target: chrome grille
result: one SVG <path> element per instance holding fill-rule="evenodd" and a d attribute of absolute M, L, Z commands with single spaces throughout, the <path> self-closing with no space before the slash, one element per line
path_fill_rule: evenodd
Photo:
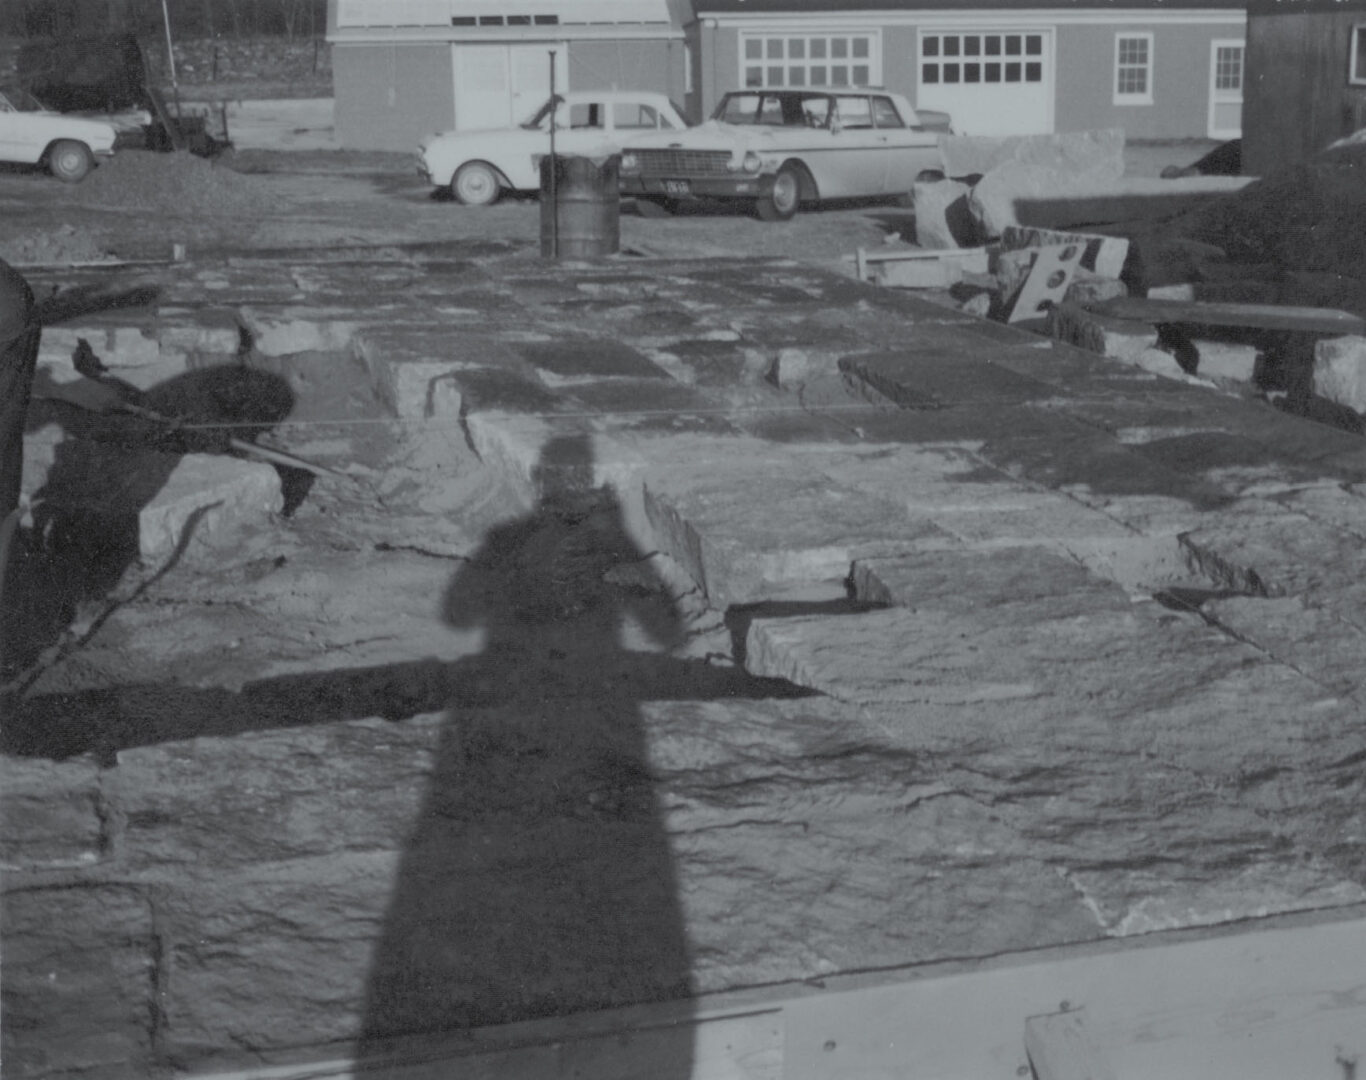
<path fill-rule="evenodd" d="M 730 171 L 727 167 L 732 155 L 727 151 L 672 149 L 641 149 L 632 151 L 637 157 L 641 174 L 662 177 L 678 177 L 727 175 Z"/>

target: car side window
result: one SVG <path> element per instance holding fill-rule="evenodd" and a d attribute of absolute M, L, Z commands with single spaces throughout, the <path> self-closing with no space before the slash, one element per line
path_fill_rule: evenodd
<path fill-rule="evenodd" d="M 906 124 L 891 99 L 884 97 L 873 97 L 872 102 L 872 109 L 874 124 L 877 128 L 904 128 Z"/>
<path fill-rule="evenodd" d="M 596 103 L 578 103 L 570 106 L 569 115 L 569 128 L 574 129 L 598 129 L 604 126 L 601 104 Z"/>
<path fill-rule="evenodd" d="M 837 115 L 844 130 L 857 129 L 867 129 L 873 127 L 873 120 L 868 97 L 851 97 L 837 98 Z"/>
<path fill-rule="evenodd" d="M 823 129 L 829 127 L 830 111 L 830 99 L 821 97 L 803 99 L 802 108 L 806 126 Z"/>
<path fill-rule="evenodd" d="M 630 102 L 615 102 L 612 106 L 613 127 L 617 129 L 654 129 L 664 126 L 658 113 L 654 108 L 648 105 Z"/>

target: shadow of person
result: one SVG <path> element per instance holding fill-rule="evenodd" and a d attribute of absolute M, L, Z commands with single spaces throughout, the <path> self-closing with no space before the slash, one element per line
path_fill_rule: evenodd
<path fill-rule="evenodd" d="M 583 438 L 561 438 L 545 446 L 537 469 L 541 501 L 530 514 L 495 529 L 449 587 L 443 610 L 451 626 L 485 628 L 483 653 L 456 664 L 450 674 L 452 697 L 425 801 L 405 849 L 370 971 L 358 1057 L 377 1067 L 402 1058 L 402 1038 L 685 996 L 691 992 L 690 962 L 673 865 L 647 759 L 639 703 L 658 696 L 692 696 L 659 684 L 658 675 L 694 665 L 622 647 L 622 622 L 630 620 L 661 648 L 680 637 L 680 617 L 663 593 L 617 586 L 610 571 L 645 558 L 625 533 L 619 504 L 606 488 L 593 488 L 591 450 Z M 692 1033 L 685 1023 L 665 1030 L 643 1075 L 668 1080 L 692 1075 Z"/>
<path fill-rule="evenodd" d="M 33 400 L 25 427 L 32 432 L 55 422 L 63 431 L 42 486 L 33 493 L 33 527 L 22 546 L 24 553 L 6 583 L 5 611 L 0 612 L 0 654 L 6 671 L 22 670 L 59 639 L 83 602 L 102 600 L 140 556 L 140 512 L 153 501 L 186 453 L 229 453 L 229 437 L 251 439 L 286 418 L 295 406 L 292 390 L 282 377 L 236 363 L 195 370 L 167 380 L 136 396 L 138 405 L 191 426 L 176 428 L 134 414 L 89 412 L 60 400 Z"/>

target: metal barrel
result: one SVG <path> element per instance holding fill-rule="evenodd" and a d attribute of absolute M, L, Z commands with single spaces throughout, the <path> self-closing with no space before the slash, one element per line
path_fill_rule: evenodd
<path fill-rule="evenodd" d="M 616 154 L 603 158 L 559 155 L 542 157 L 540 164 L 541 226 L 541 252 L 544 257 L 589 258 L 618 253 L 620 249 L 620 196 L 618 191 L 620 155 Z"/>

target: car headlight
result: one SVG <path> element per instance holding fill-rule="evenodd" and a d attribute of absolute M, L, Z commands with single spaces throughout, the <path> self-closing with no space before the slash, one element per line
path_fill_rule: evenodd
<path fill-rule="evenodd" d="M 621 154 L 620 167 L 620 171 L 633 173 L 638 172 L 640 167 L 637 155 L 631 152 L 624 152 Z"/>
<path fill-rule="evenodd" d="M 742 164 L 743 171 L 755 173 L 760 171 L 763 163 L 759 154 L 754 151 L 750 151 L 745 154 Z"/>

